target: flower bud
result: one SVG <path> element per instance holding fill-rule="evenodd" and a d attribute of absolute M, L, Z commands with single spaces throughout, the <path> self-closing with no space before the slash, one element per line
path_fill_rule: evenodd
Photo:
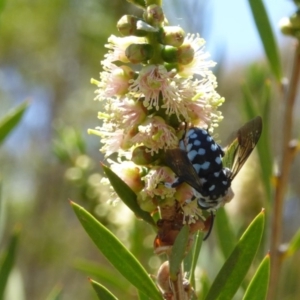
<path fill-rule="evenodd" d="M 159 287 L 164 293 L 173 291 L 171 290 L 170 281 L 169 262 L 167 261 L 165 261 L 160 267 L 158 270 L 156 278 L 157 283 Z"/>
<path fill-rule="evenodd" d="M 141 209 L 150 213 L 151 213 L 157 210 L 157 206 L 155 202 L 155 198 L 154 198 L 150 196 L 143 190 L 137 194 L 137 201 Z"/>
<path fill-rule="evenodd" d="M 121 149 L 126 150 L 127 150 L 132 147 L 132 138 L 136 135 L 137 131 L 137 129 L 135 128 L 129 128 L 123 132 L 123 137 L 122 141 L 120 145 Z"/>
<path fill-rule="evenodd" d="M 194 195 L 193 188 L 189 185 L 187 183 L 183 182 L 183 183 L 179 185 L 176 189 L 176 192 L 174 196 L 176 199 L 180 204 L 184 204 L 187 199 L 192 199 Z"/>
<path fill-rule="evenodd" d="M 147 165 L 153 163 L 158 157 L 158 155 L 151 155 L 151 154 L 147 149 L 145 146 L 140 146 L 136 148 L 135 148 L 132 153 L 132 157 L 131 159 L 135 164 L 140 165 Z"/>
<path fill-rule="evenodd" d="M 177 62 L 178 52 L 178 48 L 171 46 L 165 46 L 162 51 L 162 58 L 163 58 L 165 62 L 169 63 L 173 63 L 173 64 Z"/>
<path fill-rule="evenodd" d="M 147 33 L 146 31 L 137 29 L 137 23 L 140 19 L 134 16 L 130 15 L 125 15 L 118 21 L 117 26 L 117 28 L 120 33 L 124 36 L 128 36 L 132 35 L 142 37 L 147 35 Z"/>
<path fill-rule="evenodd" d="M 140 192 L 143 188 L 144 187 L 140 174 L 140 168 L 135 165 L 131 162 L 122 162 L 122 164 L 115 164 L 111 165 L 112 170 L 134 191 L 136 193 Z"/>
<path fill-rule="evenodd" d="M 284 18 L 280 20 L 279 26 L 283 34 L 293 36 L 297 38 L 299 38 L 300 36 L 300 13 L 298 12 L 294 14 L 289 18 Z"/>
<path fill-rule="evenodd" d="M 129 80 L 134 78 L 134 74 L 133 70 L 130 67 L 123 65 L 111 71 L 111 76 L 110 81 L 111 83 L 109 87 L 111 88 L 113 87 L 114 94 L 117 95 L 124 95 L 128 92 Z"/>
<path fill-rule="evenodd" d="M 180 69 L 180 67 L 177 62 L 171 63 L 167 63 L 167 61 L 164 65 L 167 71 L 178 70 Z"/>
<path fill-rule="evenodd" d="M 181 27 L 177 26 L 165 26 L 160 30 L 159 37 L 159 42 L 164 45 L 168 45 L 172 46 L 177 47 L 181 46 L 184 40 L 185 34 L 184 30 Z"/>
<path fill-rule="evenodd" d="M 194 58 L 194 54 L 195 54 L 194 50 L 191 46 L 190 44 L 184 44 L 178 48 L 178 63 L 182 64 L 183 65 L 189 64 Z"/>
<path fill-rule="evenodd" d="M 169 63 L 176 63 L 176 62 L 183 65 L 189 64 L 193 60 L 194 56 L 194 49 L 188 44 L 184 44 L 178 48 L 171 46 L 165 46 L 163 50 L 162 51 L 162 56 L 165 61 Z"/>
<path fill-rule="evenodd" d="M 153 53 L 153 50 L 151 45 L 147 44 L 132 44 L 126 48 L 125 54 L 127 58 L 131 63 L 135 64 L 144 62 L 148 60 L 152 57 Z"/>
<path fill-rule="evenodd" d="M 159 6 L 154 4 L 149 6 L 148 6 L 145 12 L 144 17 L 150 24 L 154 26 L 158 26 L 162 24 L 164 20 L 164 14 L 162 9 L 161 6 Z"/>

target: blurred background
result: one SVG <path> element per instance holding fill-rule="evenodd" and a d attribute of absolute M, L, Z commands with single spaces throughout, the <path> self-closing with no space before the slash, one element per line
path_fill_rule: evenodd
<path fill-rule="evenodd" d="M 87 279 L 90 275 L 94 279 L 107 276 L 108 286 L 112 273 L 115 277 L 114 285 L 130 289 L 118 276 L 99 253 L 82 228 L 69 205 L 69 198 L 86 208 L 113 231 L 132 251 L 139 258 L 150 273 L 159 267 L 159 258 L 152 256 L 154 234 L 147 225 L 139 223 L 138 229 L 135 225 L 136 221 L 121 203 L 113 206 L 107 202 L 111 192 L 100 182 L 102 176 L 99 138 L 87 135 L 87 129 L 98 126 L 97 114 L 102 104 L 93 100 L 95 87 L 89 83 L 91 78 L 99 79 L 100 61 L 106 52 L 105 45 L 110 34 L 118 35 L 115 23 L 125 14 L 142 14 L 125 0 L 88 0 L 84 1 L 48 0 L 13 0 L 1 1 L 0 26 L 0 117 L 25 100 L 31 103 L 19 125 L 0 148 L 0 175 L 2 180 L 0 226 L 0 249 L 5 246 L 16 224 L 21 225 L 21 236 L 17 259 L 10 281 L 7 296 L 8 300 L 46 299 L 53 289 L 62 289 L 62 299 L 97 299 Z M 171 25 L 181 25 L 186 32 L 199 32 L 207 41 L 206 48 L 211 54 L 211 58 L 219 64 L 215 69 L 219 84 L 218 92 L 227 99 L 222 108 L 224 120 L 217 132 L 223 142 L 246 121 L 240 102 L 243 81 L 266 79 L 269 73 L 262 46 L 252 19 L 247 1 L 212 1 L 188 0 L 184 1 L 164 0 L 164 8 Z M 257 214 L 264 205 L 259 187 L 250 200 L 243 195 L 251 192 L 246 188 L 241 188 L 242 173 L 236 187 L 236 193 L 241 201 L 233 201 L 228 208 L 238 231 Z M 285 74 L 289 74 L 291 66 L 292 39 L 282 37 L 277 27 L 279 20 L 292 12 L 294 8 L 291 1 L 265 1 L 280 48 Z M 291 200 L 287 202 L 286 217 L 289 221 L 284 228 L 287 241 L 300 225 L 298 216 L 300 212 L 298 179 L 295 175 L 291 187 Z M 274 157 L 278 152 L 280 143 L 277 139 L 276 118 L 280 112 L 276 106 L 278 100 L 275 88 L 272 92 L 274 110 L 271 135 Z M 284 299 L 297 299 L 297 284 L 287 279 L 283 283 Z M 214 249 L 214 234 L 204 248 L 207 257 Z M 216 266 L 212 266 L 207 259 L 204 263 L 213 279 Z M 244 170 L 254 174 L 259 167 Z M 289 269 L 292 278 L 298 273 Z M 253 191 L 253 182 L 246 183 Z M 297 160 L 293 172 L 297 175 Z M 104 271 L 100 275 L 98 266 Z M 254 157 L 252 164 L 258 164 Z"/>

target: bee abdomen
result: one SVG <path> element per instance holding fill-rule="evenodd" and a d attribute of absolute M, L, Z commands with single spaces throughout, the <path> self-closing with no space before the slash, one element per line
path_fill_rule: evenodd
<path fill-rule="evenodd" d="M 194 127 L 188 130 L 184 138 L 180 143 L 180 148 L 186 151 L 187 155 L 193 166 L 200 178 L 205 176 L 211 173 L 218 172 L 222 170 L 222 157 L 224 153 L 222 149 L 213 139 L 206 130 Z"/>
<path fill-rule="evenodd" d="M 231 184 L 231 180 L 229 178 L 227 170 L 223 168 L 222 159 L 224 152 L 221 147 L 221 146 L 216 143 L 206 130 L 194 127 L 188 130 L 184 138 L 180 143 L 180 148 L 186 151 L 188 158 L 196 171 L 203 184 L 203 188 L 201 194 L 206 200 L 203 202 L 211 200 L 218 203 L 217 199 L 226 195 L 227 191 Z M 210 207 L 215 204 L 211 203 L 207 205 Z"/>

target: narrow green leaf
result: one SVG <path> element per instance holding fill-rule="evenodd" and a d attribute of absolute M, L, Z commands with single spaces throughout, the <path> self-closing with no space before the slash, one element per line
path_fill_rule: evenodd
<path fill-rule="evenodd" d="M 139 300 L 150 300 L 149 296 L 148 296 L 144 294 L 139 291 L 138 290 L 138 294 Z"/>
<path fill-rule="evenodd" d="M 110 285 L 113 286 L 123 292 L 127 292 L 129 287 L 127 282 L 121 277 L 120 276 L 116 276 L 116 272 L 109 270 L 104 266 L 93 262 L 82 260 L 79 260 L 75 261 L 74 266 L 77 270 L 84 272 L 87 276 L 92 277 L 96 277 L 97 280 L 100 281 L 106 285 Z"/>
<path fill-rule="evenodd" d="M 280 60 L 279 53 L 277 45 L 272 29 L 268 16 L 266 9 L 262 0 L 249 0 L 249 3 L 255 23 L 262 42 L 263 44 L 266 55 L 273 73 L 276 78 L 279 83 L 282 77 L 282 72 Z"/>
<path fill-rule="evenodd" d="M 184 272 L 190 273 L 194 262 L 196 245 L 197 245 L 199 237 L 199 235 L 201 235 L 201 243 L 202 245 L 203 234 L 201 234 L 199 233 L 201 232 L 197 231 L 194 236 L 194 239 L 193 244 L 189 252 L 188 253 L 185 257 L 183 263 L 184 268 Z M 198 257 L 195 259 L 198 260 Z"/>
<path fill-rule="evenodd" d="M 184 225 L 176 238 L 173 246 L 172 249 L 169 260 L 170 270 L 170 279 L 174 281 L 175 280 L 177 279 L 177 275 L 179 270 L 180 270 L 181 264 L 185 255 L 188 242 L 189 238 L 189 230 L 188 226 Z"/>
<path fill-rule="evenodd" d="M 5 289 L 9 275 L 13 267 L 15 260 L 16 256 L 16 252 L 19 239 L 20 232 L 20 228 L 16 227 L 13 234 L 11 238 L 7 249 L 1 258 L 0 265 L 0 300 L 4 299 L 4 295 Z"/>
<path fill-rule="evenodd" d="M 137 196 L 125 182 L 109 168 L 107 166 L 103 165 L 102 164 L 103 169 L 111 184 L 115 191 L 123 202 L 134 212 L 137 217 L 142 219 L 152 225 L 155 226 L 155 224 L 150 214 L 147 212 L 141 209 L 137 202 Z"/>
<path fill-rule="evenodd" d="M 198 299 L 204 299 L 208 292 L 211 284 L 207 275 L 207 273 L 203 272 L 200 277 L 200 292 L 198 296 Z"/>
<path fill-rule="evenodd" d="M 287 249 L 284 254 L 284 258 L 286 258 L 292 256 L 294 253 L 300 249 L 300 229 L 299 229 L 291 240 L 289 244 Z"/>
<path fill-rule="evenodd" d="M 83 227 L 98 248 L 108 260 L 124 277 L 140 291 L 147 295 L 151 295 L 151 299 L 160 300 L 162 299 L 160 294 L 154 282 L 151 280 L 146 271 L 131 253 L 109 230 L 100 223 L 89 213 L 83 208 L 75 203 L 71 202 L 73 208 L 77 216 Z"/>
<path fill-rule="evenodd" d="M 264 184 L 268 201 L 269 199 L 269 206 L 272 198 L 272 194 L 271 179 L 273 175 L 273 162 L 272 157 L 273 157 L 271 149 L 272 149 L 271 143 L 270 131 L 270 127 L 269 123 L 271 110 L 270 108 L 272 103 L 271 98 L 271 86 L 269 81 L 266 81 L 263 88 L 260 106 L 260 110 L 262 113 L 263 123 L 264 121 L 262 136 L 257 146 L 258 154 L 261 167 L 262 177 Z"/>
<path fill-rule="evenodd" d="M 215 219 L 216 229 L 218 240 L 220 247 L 220 248 L 225 259 L 227 259 L 233 250 L 236 243 L 236 238 L 233 229 L 232 229 L 225 209 L 224 208 L 220 208 L 217 212 Z"/>
<path fill-rule="evenodd" d="M 247 300 L 260 299 L 262 300 L 266 299 L 268 289 L 270 272 L 270 256 L 271 255 L 267 254 L 259 266 L 250 283 L 247 289 L 243 298 L 243 300 Z"/>
<path fill-rule="evenodd" d="M 90 279 L 90 282 L 95 291 L 97 295 L 99 300 L 118 300 L 109 290 L 99 283 L 98 283 L 95 281 Z"/>
<path fill-rule="evenodd" d="M 270 140 L 269 134 L 270 132 L 269 128 L 270 110 L 271 101 L 270 88 L 270 84 L 268 80 L 258 89 L 261 91 L 260 95 L 254 97 L 251 93 L 247 85 L 242 86 L 243 97 L 243 101 L 246 114 L 247 118 L 250 119 L 257 115 L 260 115 L 262 112 L 263 125 L 263 129 L 261 137 L 258 143 L 256 148 L 257 148 L 261 169 L 262 178 L 266 192 L 268 201 L 271 199 L 271 186 L 270 181 L 272 174 L 273 163 L 272 160 Z M 254 105 L 257 101 L 257 97 L 259 97 L 258 105 Z"/>
<path fill-rule="evenodd" d="M 55 286 L 51 291 L 49 295 L 47 296 L 46 300 L 58 300 L 62 299 L 62 287 L 60 286 Z"/>
<path fill-rule="evenodd" d="M 249 89 L 248 85 L 244 84 L 242 86 L 243 99 L 244 109 L 246 113 L 247 118 L 251 119 L 257 115 L 259 114 L 258 111 L 258 110 L 255 106 L 256 99 L 252 96 L 251 92 Z"/>
<path fill-rule="evenodd" d="M 2 194 L 2 179 L 0 176 L 0 244 L 1 242 L 1 241 L 4 230 L 5 219 L 3 207 Z"/>
<path fill-rule="evenodd" d="M 1 144 L 13 129 L 14 129 L 21 119 L 29 104 L 29 102 L 25 101 L 9 112 L 0 120 L 0 144 Z"/>
<path fill-rule="evenodd" d="M 241 284 L 250 267 L 254 257 L 259 247 L 261 239 L 264 229 L 264 211 L 262 211 L 252 222 L 244 233 L 229 257 L 221 269 L 219 273 L 215 279 L 208 293 L 206 300 L 214 300 L 218 299 L 227 300 L 231 300 Z"/>
<path fill-rule="evenodd" d="M 190 269 L 187 269 L 186 272 L 189 272 L 189 282 L 193 285 L 191 286 L 195 287 L 195 271 L 202 244 L 203 240 L 203 233 L 198 232 L 198 233 L 195 240 L 193 248 L 193 256 L 192 263 Z"/>

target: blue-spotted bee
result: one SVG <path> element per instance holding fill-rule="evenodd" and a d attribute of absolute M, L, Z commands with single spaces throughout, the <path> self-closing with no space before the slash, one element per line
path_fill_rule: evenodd
<path fill-rule="evenodd" d="M 184 182 L 190 185 L 194 190 L 194 199 L 197 203 L 200 209 L 209 211 L 211 215 L 211 220 L 209 229 L 205 238 L 206 240 L 211 231 L 216 210 L 234 196 L 231 190 L 231 183 L 246 161 L 255 147 L 261 135 L 262 129 L 262 118 L 259 115 L 245 124 L 237 131 L 236 136 L 232 143 L 223 150 L 221 146 L 217 144 L 206 130 L 195 127 L 189 128 L 182 139 L 180 140 L 179 147 L 174 149 L 170 149 L 166 151 L 166 163 L 172 170 L 176 174 L 177 178 L 170 186 L 175 187 Z"/>

